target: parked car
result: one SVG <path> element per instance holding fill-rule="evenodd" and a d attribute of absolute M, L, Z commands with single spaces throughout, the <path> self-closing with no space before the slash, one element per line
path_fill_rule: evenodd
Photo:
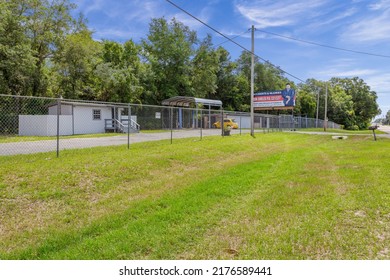
<path fill-rule="evenodd" d="M 233 129 L 238 129 L 238 125 L 235 121 L 234 119 L 233 119 L 228 118 L 224 119 L 224 127 L 228 127 L 229 126 Z M 220 121 L 218 121 L 213 124 L 214 129 L 215 128 L 221 128 L 221 124 Z"/>

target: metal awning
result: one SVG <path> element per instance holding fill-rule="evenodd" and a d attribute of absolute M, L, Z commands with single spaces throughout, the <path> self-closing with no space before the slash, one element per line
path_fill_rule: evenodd
<path fill-rule="evenodd" d="M 192 97 L 181 96 L 177 96 L 162 101 L 162 105 L 166 106 L 183 107 L 189 107 L 193 104 L 196 105 L 196 106 L 200 104 L 204 106 L 211 107 L 222 107 L 222 101 L 218 100 L 207 99 Z"/>

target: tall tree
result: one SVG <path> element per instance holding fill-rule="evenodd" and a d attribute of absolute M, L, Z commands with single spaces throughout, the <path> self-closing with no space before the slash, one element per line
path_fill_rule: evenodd
<path fill-rule="evenodd" d="M 98 65 L 94 73 L 97 78 L 97 89 L 99 93 L 99 99 L 104 101 L 125 102 L 125 103 L 132 102 L 141 102 L 141 96 L 143 92 L 143 87 L 141 84 L 141 80 L 144 75 L 144 68 L 141 62 L 138 54 L 140 48 L 131 39 L 124 44 L 121 44 L 116 42 L 108 41 L 103 41 L 103 50 L 102 54 L 103 62 Z"/>
<path fill-rule="evenodd" d="M 195 97 L 205 97 L 215 93 L 217 88 L 217 74 L 219 67 L 218 63 L 219 61 L 219 54 L 212 47 L 212 40 L 209 34 L 203 41 L 200 46 L 196 51 L 195 55 L 192 61 L 192 86 L 194 93 Z"/>
<path fill-rule="evenodd" d="M 60 94 L 65 98 L 94 100 L 97 97 L 94 89 L 95 83 L 93 72 L 100 60 L 101 47 L 99 43 L 93 40 L 89 31 L 83 31 L 68 35 L 57 51 L 53 59 L 55 63 L 54 69 L 57 73 L 57 79 L 58 87 L 56 92 Z"/>
<path fill-rule="evenodd" d="M 331 85 L 338 85 L 344 90 L 347 95 L 351 96 L 353 103 L 353 108 L 356 121 L 356 125 L 361 129 L 365 129 L 369 126 L 372 119 L 381 112 L 377 103 L 377 95 L 375 91 L 371 91 L 370 87 L 361 79 L 357 77 L 352 78 L 331 78 Z"/>
<path fill-rule="evenodd" d="M 54 55 L 64 41 L 67 35 L 74 31 L 85 28 L 82 18 L 78 21 L 71 16 L 71 11 L 76 6 L 68 0 L 9 0 L 1 3 L 1 18 L 0 28 L 2 65 L 1 66 L 3 86 L 8 84 L 7 90 L 13 94 L 47 95 L 51 77 L 50 60 Z"/>
<path fill-rule="evenodd" d="M 275 90 L 283 89 L 288 81 L 288 79 L 283 76 L 283 72 L 279 69 L 275 67 L 268 63 L 261 63 L 259 59 L 255 56 L 254 65 L 254 92 L 264 91 Z M 246 77 L 250 82 L 251 70 L 251 52 L 243 51 L 240 56 L 237 60 L 238 68 L 238 72 Z"/>
<path fill-rule="evenodd" d="M 23 22 L 25 22 L 25 18 L 23 14 L 19 12 L 19 7 L 15 1 L 0 2 L 0 93 L 16 95 L 31 95 L 32 85 L 32 81 L 31 76 L 35 69 L 35 60 L 30 45 L 30 43 L 25 33 Z"/>
<path fill-rule="evenodd" d="M 315 118 L 317 114 L 317 102 L 318 100 L 319 109 L 318 107 L 319 118 L 323 119 L 324 115 L 324 110 L 325 88 L 325 83 L 314 79 L 309 79 L 304 83 L 298 84 L 298 91 L 296 101 L 296 107 L 294 110 L 294 114 L 305 115 L 312 118 Z"/>
<path fill-rule="evenodd" d="M 188 27 L 174 19 L 168 23 L 163 17 L 156 19 L 152 19 L 149 29 L 149 34 L 147 39 L 143 40 L 144 56 L 145 60 L 152 66 L 150 68 L 153 72 L 153 76 L 148 76 L 154 80 L 149 81 L 149 91 L 151 94 L 148 99 L 151 104 L 159 104 L 163 100 L 170 97 L 180 95 L 192 95 L 193 91 L 191 87 L 191 57 L 194 52 L 193 48 L 197 40 L 196 32 L 192 31 Z"/>
<path fill-rule="evenodd" d="M 353 101 L 352 96 L 348 95 L 343 88 L 342 89 L 339 85 L 335 85 L 331 90 L 330 98 L 329 103 L 329 114 L 334 122 L 341 124 L 347 129 L 355 129 L 357 128 L 356 124 L 356 120 Z"/>
<path fill-rule="evenodd" d="M 66 37 L 72 29 L 76 29 L 77 22 L 71 15 L 71 11 L 77 6 L 68 0 L 34 0 L 30 1 L 20 1 L 25 3 L 24 4 L 25 13 L 28 20 L 26 24 L 27 33 L 31 41 L 31 45 L 36 61 L 36 69 L 34 74 L 33 93 L 35 95 L 41 95 L 46 93 L 49 77 L 45 73 L 45 64 L 47 59 L 53 56 L 55 52 L 65 40 Z"/>
<path fill-rule="evenodd" d="M 219 59 L 218 64 L 219 65 L 217 75 L 217 88 L 215 94 L 209 94 L 207 98 L 221 100 L 225 109 L 232 110 L 241 110 L 249 97 L 249 85 L 246 78 L 240 75 L 238 77 L 236 73 L 237 69 L 237 63 L 231 61 L 230 54 L 227 50 L 220 46 L 216 51 Z"/>
<path fill-rule="evenodd" d="M 294 109 L 294 114 L 303 115 L 311 118 L 315 118 L 316 116 L 316 96 L 312 91 L 308 91 L 305 89 L 300 89 L 296 101 L 296 105 Z"/>
<path fill-rule="evenodd" d="M 390 110 L 389 110 L 386 115 L 385 117 L 384 124 L 389 125 L 390 125 Z"/>

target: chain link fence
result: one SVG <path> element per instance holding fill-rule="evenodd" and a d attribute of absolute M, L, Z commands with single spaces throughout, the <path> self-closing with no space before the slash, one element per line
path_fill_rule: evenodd
<path fill-rule="evenodd" d="M 224 135 L 221 125 L 221 119 L 230 119 L 237 124 L 237 128 L 231 130 L 228 134 L 250 134 L 250 114 L 243 112 L 234 112 L 210 109 L 184 108 L 133 104 L 115 103 L 18 96 L 0 95 L 0 156 L 46 152 L 54 152 L 58 157 L 60 151 L 66 149 L 74 149 L 100 146 L 125 145 L 129 148 L 131 143 L 159 140 L 167 140 L 172 143 L 173 139 L 188 137 L 201 137 L 216 135 Z M 304 128 L 323 127 L 323 121 L 304 117 L 295 117 L 291 115 L 279 115 L 255 114 L 254 121 L 255 131 L 268 131 L 291 130 Z M 340 126 L 332 122 L 328 122 L 328 128 L 340 128 Z"/>

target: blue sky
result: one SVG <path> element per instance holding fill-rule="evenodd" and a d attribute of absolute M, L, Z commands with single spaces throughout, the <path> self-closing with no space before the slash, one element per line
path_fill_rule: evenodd
<path fill-rule="evenodd" d="M 255 54 L 304 81 L 309 78 L 325 81 L 333 77 L 360 77 L 377 93 L 379 105 L 384 116 L 390 109 L 390 0 L 275 0 L 199 0 L 195 1 L 172 0 L 179 6 L 227 36 L 232 37 L 239 36 L 233 39 L 250 50 L 251 43 L 249 30 L 253 24 L 257 30 L 255 34 Z M 73 0 L 78 5 L 77 12 L 82 12 L 88 20 L 88 27 L 94 31 L 95 40 L 106 39 L 122 42 L 132 38 L 136 43 L 147 37 L 150 19 L 164 17 L 168 20 L 174 17 L 197 32 L 199 38 L 203 38 L 207 33 L 211 34 L 215 45 L 220 44 L 230 52 L 232 59 L 236 59 L 243 50 L 176 8 L 164 0 Z M 383 57 L 348 52 L 313 45 L 265 33 L 267 32 L 344 49 L 387 56 Z M 286 76 L 296 83 L 300 82 L 292 77 Z"/>

